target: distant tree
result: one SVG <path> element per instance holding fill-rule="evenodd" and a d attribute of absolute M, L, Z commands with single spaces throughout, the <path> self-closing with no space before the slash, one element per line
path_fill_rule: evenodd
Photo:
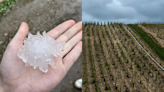
<path fill-rule="evenodd" d="M 109 22 L 108 20 L 108 25 L 110 25 Z"/>
<path fill-rule="evenodd" d="M 104 25 L 105 27 L 106 23 L 104 20 Z"/>
<path fill-rule="evenodd" d="M 97 25 L 99 25 L 99 22 L 97 22 Z"/>
<path fill-rule="evenodd" d="M 94 21 L 93 25 L 96 25 L 96 22 Z"/>
<path fill-rule="evenodd" d="M 111 24 L 112 25 L 113 25 L 112 21 Z"/>

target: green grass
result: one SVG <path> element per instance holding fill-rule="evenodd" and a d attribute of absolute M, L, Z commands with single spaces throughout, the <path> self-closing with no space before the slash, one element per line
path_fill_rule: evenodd
<path fill-rule="evenodd" d="M 11 10 L 12 9 L 12 5 L 15 4 L 16 1 L 19 1 L 17 0 L 5 0 L 1 2 L 0 5 L 0 19 L 7 10 Z"/>
<path fill-rule="evenodd" d="M 164 60 L 164 48 L 163 48 L 154 41 L 146 32 L 142 30 L 143 29 L 137 26 L 139 25 L 135 24 L 128 24 L 129 27 L 133 29 L 133 30 L 136 34 L 140 35 L 141 39 L 148 44 L 148 45 L 157 56 L 160 56 L 158 57 L 162 60 Z"/>

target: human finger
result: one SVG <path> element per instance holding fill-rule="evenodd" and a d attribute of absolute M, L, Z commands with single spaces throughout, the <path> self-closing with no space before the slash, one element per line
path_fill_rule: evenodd
<path fill-rule="evenodd" d="M 78 58 L 80 55 L 82 51 L 82 41 L 79 41 L 73 49 L 63 58 L 63 64 L 65 67 L 67 71 L 68 71 Z"/>
<path fill-rule="evenodd" d="M 69 41 L 69 39 L 70 39 L 82 29 L 82 21 L 81 21 L 77 23 L 66 31 L 66 32 L 59 36 L 56 40 L 58 40 L 58 42 L 64 41 L 65 42 Z"/>
<path fill-rule="evenodd" d="M 61 57 L 64 57 L 67 53 L 71 51 L 74 46 L 82 39 L 82 30 L 79 32 L 66 43 L 64 49 L 61 53 Z"/>
<path fill-rule="evenodd" d="M 75 21 L 73 20 L 69 20 L 67 21 L 66 21 L 57 26 L 53 29 L 48 32 L 47 31 L 47 35 L 48 35 L 54 38 L 55 39 L 58 37 L 67 30 L 75 24 Z"/>
<path fill-rule="evenodd" d="M 27 35 L 29 31 L 29 28 L 27 23 L 23 22 L 22 22 L 16 34 L 13 38 L 9 44 L 10 45 L 23 45 L 23 42 Z"/>

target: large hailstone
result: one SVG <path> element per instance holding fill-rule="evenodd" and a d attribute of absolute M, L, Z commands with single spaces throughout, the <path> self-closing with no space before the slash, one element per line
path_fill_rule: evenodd
<path fill-rule="evenodd" d="M 53 68 L 55 68 L 54 63 L 55 63 L 54 60 L 54 56 L 57 57 L 57 55 L 60 55 L 60 53 L 64 48 L 65 42 L 58 42 L 51 37 L 47 35 L 45 31 L 43 32 L 43 36 L 39 33 L 41 32 L 37 32 L 37 35 L 33 35 L 30 33 L 28 33 L 28 39 L 27 37 L 24 41 L 24 44 L 20 49 L 17 54 L 18 54 L 18 57 L 22 59 L 22 60 L 25 64 L 25 66 L 33 66 L 35 70 L 38 66 L 40 70 L 45 73 L 48 72 L 48 64 Z"/>

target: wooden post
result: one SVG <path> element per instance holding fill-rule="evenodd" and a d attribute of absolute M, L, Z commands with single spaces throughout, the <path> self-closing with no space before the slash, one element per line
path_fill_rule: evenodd
<path fill-rule="evenodd" d="M 147 88 L 147 92 L 148 92 L 149 80 L 149 74 L 148 72 L 148 77 Z"/>
<path fill-rule="evenodd" d="M 131 62 L 131 70 L 132 68 L 132 60 Z"/>
<path fill-rule="evenodd" d="M 140 84 L 141 82 L 141 72 L 140 74 Z"/>
<path fill-rule="evenodd" d="M 149 69 L 149 73 L 151 73 L 150 68 Z"/>
<path fill-rule="evenodd" d="M 136 75 L 136 67 L 134 66 L 135 68 L 135 72 L 134 70 L 135 73 L 135 77 Z"/>
<path fill-rule="evenodd" d="M 115 87 L 116 89 L 117 87 L 116 88 L 117 83 L 117 78 L 116 76 Z"/>
<path fill-rule="evenodd" d="M 139 92 L 139 82 L 138 84 L 138 92 Z"/>
<path fill-rule="evenodd" d="M 121 76 L 121 67 L 120 69 L 120 78 Z"/>
<path fill-rule="evenodd" d="M 132 76 L 132 82 L 134 88 L 133 78 Z"/>
<path fill-rule="evenodd" d="M 158 70 L 158 76 L 160 74 L 159 71 L 161 70 Z"/>
<path fill-rule="evenodd" d="M 118 70 L 118 78 L 119 76 L 119 68 Z"/>
<path fill-rule="evenodd" d="M 129 77 L 128 72 L 128 67 L 127 70 L 127 77 Z"/>

